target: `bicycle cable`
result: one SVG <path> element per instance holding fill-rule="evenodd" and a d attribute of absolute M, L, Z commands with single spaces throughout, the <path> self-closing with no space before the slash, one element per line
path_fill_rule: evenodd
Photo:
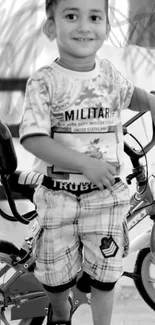
<path fill-rule="evenodd" d="M 142 191 L 143 192 L 138 193 L 140 196 L 146 191 L 148 183 L 148 164 L 147 157 L 145 151 L 143 147 L 137 138 L 132 134 L 127 131 L 126 135 L 127 134 L 133 138 L 138 144 L 142 150 L 144 154 L 146 165 L 144 166 L 143 164 L 143 167 L 146 167 L 146 176 L 145 174 L 146 178 L 145 181 L 145 185 Z M 138 167 L 136 168 L 134 169 L 136 169 L 140 168 Z"/>

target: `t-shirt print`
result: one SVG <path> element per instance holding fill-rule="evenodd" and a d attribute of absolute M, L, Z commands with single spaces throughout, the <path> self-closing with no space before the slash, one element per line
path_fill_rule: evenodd
<path fill-rule="evenodd" d="M 24 108 L 24 115 L 20 127 L 20 141 L 27 137 L 37 134 L 42 135 L 47 135 L 56 140 L 62 145 L 87 155 L 93 158 L 105 160 L 115 166 L 119 175 L 123 162 L 123 138 L 121 118 L 121 110 L 128 107 L 130 103 L 134 88 L 132 83 L 122 76 L 108 60 L 96 58 L 96 68 L 92 71 L 83 73 L 69 70 L 59 66 L 54 62 L 49 66 L 39 69 L 29 80 L 26 89 Z M 36 157 L 33 169 L 55 179 L 59 179 L 74 180 L 73 174 L 78 176 L 77 181 L 81 179 L 76 171 L 60 169 L 58 166 L 52 166 L 48 163 Z"/>

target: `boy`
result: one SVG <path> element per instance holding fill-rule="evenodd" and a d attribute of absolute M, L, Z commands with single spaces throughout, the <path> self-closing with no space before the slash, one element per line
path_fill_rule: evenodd
<path fill-rule="evenodd" d="M 48 315 L 47 324 L 71 324 L 70 316 L 71 304 L 69 297 L 70 288 L 75 284 L 77 273 L 81 266 L 82 256 L 82 244 L 84 253 L 83 272 L 91 287 L 91 305 L 94 325 L 109 325 L 111 320 L 115 285 L 122 273 L 122 257 L 125 253 L 126 221 L 125 216 L 129 206 L 129 195 L 127 186 L 119 178 L 123 163 L 123 136 L 120 116 L 122 108 L 128 108 L 139 111 L 151 110 L 154 115 L 155 109 L 155 99 L 153 95 L 147 94 L 143 90 L 133 87 L 132 83 L 127 80 L 106 60 L 98 58 L 96 54 L 108 35 L 110 28 L 108 18 L 108 0 L 47 0 L 46 5 L 47 20 L 44 25 L 44 32 L 51 42 L 56 38 L 59 52 L 59 56 L 50 66 L 46 66 L 38 70 L 28 81 L 25 98 L 25 109 L 20 128 L 20 140 L 24 147 L 36 156 L 35 170 L 45 175 L 42 183 L 35 192 L 34 199 L 37 208 L 39 224 L 42 231 L 36 240 L 36 253 L 37 257 L 35 275 L 44 286 L 52 306 Z"/>

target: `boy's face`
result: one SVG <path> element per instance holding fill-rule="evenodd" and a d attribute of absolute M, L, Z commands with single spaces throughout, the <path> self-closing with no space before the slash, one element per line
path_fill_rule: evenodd
<path fill-rule="evenodd" d="M 72 59 L 70 60 L 77 59 L 90 59 L 94 60 L 96 53 L 103 43 L 106 38 L 107 30 L 107 15 L 105 11 L 105 0 L 60 0 L 56 6 L 54 12 L 54 20 L 53 24 L 54 28 L 61 59 L 63 59 L 66 55 Z"/>

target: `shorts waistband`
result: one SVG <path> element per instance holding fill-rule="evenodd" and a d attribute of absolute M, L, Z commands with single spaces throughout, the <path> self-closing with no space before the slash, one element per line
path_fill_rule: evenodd
<path fill-rule="evenodd" d="M 73 194 L 78 197 L 83 194 L 86 194 L 99 189 L 97 186 L 92 183 L 86 183 L 82 182 L 78 184 L 74 183 L 65 182 L 61 182 L 56 180 L 51 179 L 50 177 L 44 176 L 41 184 L 49 189 L 51 189 L 54 191 L 64 191 L 69 192 Z M 120 177 L 115 177 L 115 184 L 121 181 Z M 103 186 L 104 189 L 107 189 L 105 188 L 107 187 Z"/>

